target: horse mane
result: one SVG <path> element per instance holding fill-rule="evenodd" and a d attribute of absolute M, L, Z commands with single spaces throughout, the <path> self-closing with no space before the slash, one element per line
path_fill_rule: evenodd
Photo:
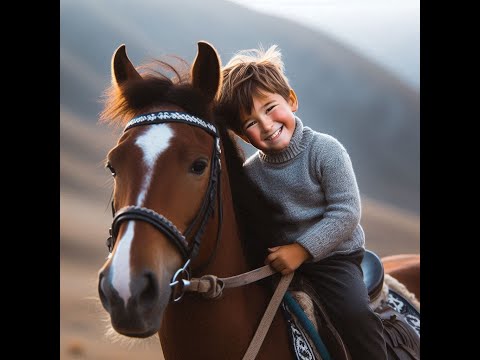
<path fill-rule="evenodd" d="M 127 81 L 119 86 L 113 84 L 103 92 L 104 107 L 100 115 L 100 121 L 112 124 L 124 125 L 132 118 L 138 115 L 150 112 L 152 108 L 163 105 L 172 104 L 179 106 L 189 113 L 206 120 L 212 120 L 213 115 L 209 102 L 202 93 L 191 85 L 191 76 L 188 63 L 179 57 L 171 56 L 178 63 L 174 65 L 160 59 L 154 59 L 149 63 L 136 68 L 143 79 Z"/>
<path fill-rule="evenodd" d="M 233 132 L 229 130 L 225 127 L 225 123 L 217 114 L 217 122 L 219 126 L 226 159 L 227 159 L 227 169 L 229 176 L 235 214 L 239 228 L 244 253 L 248 263 L 251 268 L 256 268 L 264 265 L 264 261 L 268 253 L 267 248 L 276 239 L 278 239 L 277 227 L 273 221 L 272 212 L 274 205 L 267 201 L 267 200 L 249 178 L 243 166 L 245 155 L 242 149 L 239 145 Z"/>
<path fill-rule="evenodd" d="M 224 149 L 232 194 L 234 211 L 239 228 L 244 254 L 250 267 L 258 267 L 262 265 L 267 253 L 267 243 L 275 238 L 275 227 L 271 218 L 272 207 L 248 178 L 243 167 L 245 156 L 244 152 L 238 144 L 233 133 L 227 129 L 225 121 L 219 113 L 214 115 L 213 110 L 215 104 L 211 104 L 207 101 L 202 93 L 191 85 L 191 76 L 188 63 L 181 58 L 173 57 L 178 61 L 180 68 L 160 59 L 155 59 L 150 63 L 137 68 L 143 79 L 129 81 L 119 86 L 112 84 L 103 94 L 104 108 L 100 115 L 100 121 L 118 125 L 124 125 L 132 118 L 141 114 L 149 112 L 154 108 L 162 105 L 173 104 L 182 108 L 187 112 L 217 125 L 219 130 Z"/>

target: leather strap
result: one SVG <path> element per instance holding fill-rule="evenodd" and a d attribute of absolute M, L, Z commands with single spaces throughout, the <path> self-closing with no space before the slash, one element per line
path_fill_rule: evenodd
<path fill-rule="evenodd" d="M 214 275 L 205 275 L 199 278 L 194 278 L 190 279 L 190 284 L 185 289 L 185 291 L 202 293 L 206 298 L 215 298 L 221 295 L 223 288 L 232 288 L 246 285 L 272 275 L 277 272 L 268 265 L 264 266 L 242 274 L 225 278 L 219 278 Z"/>
<path fill-rule="evenodd" d="M 294 274 L 293 272 L 289 274 L 282 277 L 274 293 L 266 310 L 254 336 L 242 360 L 254 360 L 258 353 L 270 326 L 272 322 L 276 312 L 290 283 L 293 278 Z"/>
<path fill-rule="evenodd" d="M 214 275 L 205 275 L 200 278 L 192 278 L 189 283 L 185 288 L 185 291 L 202 293 L 202 295 L 208 298 L 216 298 L 220 296 L 224 288 L 232 288 L 246 285 L 272 275 L 277 272 L 268 265 L 264 266 L 242 274 L 226 278 L 219 278 Z M 280 304 L 294 276 L 294 272 L 289 274 L 282 276 L 268 305 L 266 310 L 242 360 L 253 360 L 258 353 Z"/>

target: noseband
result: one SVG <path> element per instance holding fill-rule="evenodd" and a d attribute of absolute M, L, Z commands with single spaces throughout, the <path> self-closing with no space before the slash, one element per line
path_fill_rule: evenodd
<path fill-rule="evenodd" d="M 113 221 L 110 230 L 110 236 L 107 240 L 107 248 L 112 252 L 117 238 L 120 226 L 125 221 L 143 221 L 150 224 L 160 231 L 176 246 L 185 262 L 184 266 L 176 272 L 172 280 L 171 287 L 178 285 L 183 287 L 188 283 L 189 277 L 188 267 L 191 260 L 198 254 L 201 238 L 204 232 L 209 218 L 213 215 L 215 196 L 218 192 L 219 212 L 219 220 L 216 244 L 218 245 L 221 227 L 221 218 L 222 212 L 220 186 L 221 154 L 219 133 L 216 126 L 199 118 L 184 112 L 168 111 L 162 111 L 138 116 L 129 121 L 125 127 L 124 133 L 133 127 L 165 123 L 181 123 L 199 127 L 214 137 L 208 186 L 199 212 L 183 234 L 179 231 L 173 223 L 165 217 L 151 209 L 132 205 L 121 208 L 116 213 L 112 202 Z M 190 234 L 198 224 L 198 231 L 192 236 L 193 240 L 186 241 Z M 177 302 L 183 295 L 182 290 L 181 295 L 174 298 Z M 181 276 L 186 276 L 187 279 L 176 280 Z M 205 265 L 207 265 L 214 253 Z"/>

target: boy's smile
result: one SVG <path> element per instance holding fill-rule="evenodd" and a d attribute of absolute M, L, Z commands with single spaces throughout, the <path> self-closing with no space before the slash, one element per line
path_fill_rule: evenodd
<path fill-rule="evenodd" d="M 271 141 L 272 141 L 278 138 L 280 135 L 283 129 L 283 126 L 282 126 L 271 135 L 269 136 L 264 140 Z"/>
<path fill-rule="evenodd" d="M 250 114 L 246 115 L 242 114 L 242 129 L 244 134 L 243 139 L 249 142 L 258 149 L 266 153 L 278 152 L 283 150 L 288 147 L 295 128 L 295 115 L 292 113 L 298 109 L 298 104 L 297 97 L 292 89 L 287 102 L 280 94 L 266 92 L 253 96 L 253 107 Z"/>

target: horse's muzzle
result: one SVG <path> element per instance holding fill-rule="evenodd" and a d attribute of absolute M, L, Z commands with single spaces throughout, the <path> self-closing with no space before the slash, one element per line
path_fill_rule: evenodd
<path fill-rule="evenodd" d="M 163 310 L 166 305 L 159 295 L 159 287 L 157 277 L 154 273 L 149 271 L 132 278 L 130 284 L 130 289 L 131 295 L 127 300 L 127 305 L 112 284 L 110 275 L 108 277 L 108 270 L 104 270 L 99 274 L 98 291 L 103 306 L 110 315 L 113 328 L 122 335 L 133 337 L 147 337 L 152 335 L 159 330 Z"/>

